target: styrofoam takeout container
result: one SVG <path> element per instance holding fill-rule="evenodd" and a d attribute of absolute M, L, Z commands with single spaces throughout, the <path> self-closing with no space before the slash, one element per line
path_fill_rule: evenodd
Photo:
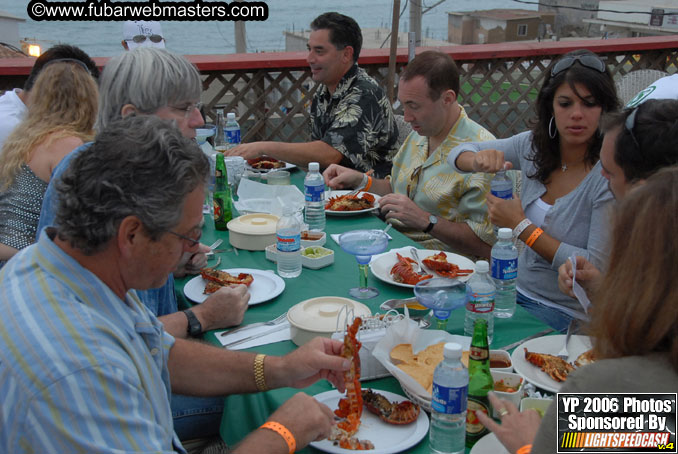
<path fill-rule="evenodd" d="M 303 250 L 307 248 L 302 248 L 302 266 L 311 269 L 319 269 L 331 265 L 334 261 L 334 250 L 320 247 L 325 251 L 329 251 L 329 254 L 319 258 L 313 258 L 303 255 Z M 265 255 L 268 260 L 275 262 L 277 262 L 277 249 L 275 244 L 265 247 Z"/>
<path fill-rule="evenodd" d="M 232 246 L 242 249 L 256 251 L 263 251 L 268 246 L 276 243 L 276 227 L 279 217 L 271 214 L 255 213 L 237 217 L 228 222 L 227 227 L 229 231 L 229 241 Z"/>
<path fill-rule="evenodd" d="M 291 339 L 298 347 L 318 336 L 330 338 L 335 331 L 344 329 L 346 324 L 346 310 L 341 311 L 344 306 L 348 306 L 349 312 L 353 311 L 354 317 L 366 317 L 371 315 L 371 311 L 366 305 L 344 297 L 326 296 L 308 299 L 297 304 L 288 310 L 287 316 L 290 326 Z"/>

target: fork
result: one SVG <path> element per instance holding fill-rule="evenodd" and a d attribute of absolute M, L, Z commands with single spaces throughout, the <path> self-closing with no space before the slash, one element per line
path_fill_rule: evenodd
<path fill-rule="evenodd" d="M 558 352 L 556 356 L 557 356 L 566 361 L 567 361 L 569 357 L 568 348 L 567 348 L 570 337 L 573 330 L 574 324 L 575 323 L 574 319 L 572 319 L 569 324 L 567 330 L 565 342 L 563 348 Z"/>
<path fill-rule="evenodd" d="M 416 248 L 413 247 L 409 249 L 412 256 L 416 262 L 419 268 L 418 274 L 422 275 L 426 275 L 428 274 L 425 267 L 424 267 L 423 263 L 419 258 Z"/>
<path fill-rule="evenodd" d="M 286 319 L 287 313 L 286 311 L 279 316 L 271 320 L 264 322 L 259 322 L 246 325 L 237 328 L 220 334 L 223 337 L 246 329 L 253 328 L 261 326 L 273 326 L 282 323 Z"/>

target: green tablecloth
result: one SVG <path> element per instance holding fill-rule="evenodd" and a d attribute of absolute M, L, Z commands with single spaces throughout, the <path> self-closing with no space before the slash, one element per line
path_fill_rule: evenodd
<path fill-rule="evenodd" d="M 286 287 L 282 294 L 267 302 L 249 307 L 245 315 L 244 324 L 269 320 L 286 311 L 294 305 L 309 298 L 321 296 L 337 296 L 348 297 L 348 289 L 358 286 L 358 270 L 355 258 L 342 250 L 328 235 L 355 229 L 384 228 L 385 224 L 378 217 L 368 214 L 340 217 L 327 216 L 326 230 L 328 237 L 325 246 L 335 251 L 335 263 L 319 270 L 303 269 L 301 277 L 285 280 Z M 300 390 L 294 389 L 279 389 L 263 393 L 228 396 L 221 426 L 221 436 L 231 447 L 253 430 L 265 422 L 266 418 L 286 400 Z M 496 319 L 492 348 L 498 348 L 543 330 L 548 327 L 517 306 L 515 315 L 510 319 Z M 254 252 L 239 250 L 238 256 L 232 251 L 219 254 L 222 260 L 220 268 L 248 268 L 275 270 L 276 264 L 267 260 L 263 251 Z M 379 312 L 379 305 L 386 299 L 412 297 L 412 289 L 399 287 L 380 281 L 370 274 L 368 283 L 380 290 L 380 296 L 367 300 L 360 300 L 374 312 Z M 210 218 L 206 218 L 202 242 L 208 245 L 218 238 L 225 239 L 221 248 L 228 248 L 228 232 L 216 231 Z M 364 386 L 405 395 L 397 381 L 392 377 L 363 382 Z M 252 350 L 271 355 L 282 355 L 293 350 L 295 346 L 290 340 L 258 347 Z M 448 331 L 453 334 L 463 334 L 464 308 L 453 311 L 448 324 Z M 392 228 L 389 232 L 393 238 L 389 243 L 389 249 L 417 244 Z M 183 286 L 191 278 L 177 279 L 175 287 L 180 307 L 193 305 L 183 294 Z M 328 382 L 321 381 L 304 390 L 308 394 L 314 395 L 332 389 Z M 429 453 L 428 438 L 426 437 L 416 446 L 408 451 L 415 453 Z M 292 181 L 299 186 L 303 184 L 303 172 L 294 172 Z M 205 334 L 205 339 L 216 345 L 221 345 L 211 331 Z M 320 452 L 310 447 L 297 452 Z"/>

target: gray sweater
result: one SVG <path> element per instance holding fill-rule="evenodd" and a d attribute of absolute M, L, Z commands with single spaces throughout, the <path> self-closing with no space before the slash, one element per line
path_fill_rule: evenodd
<path fill-rule="evenodd" d="M 525 247 L 519 257 L 518 286 L 543 300 L 551 302 L 553 306 L 579 318 L 583 318 L 583 309 L 578 301 L 560 292 L 557 282 L 557 269 L 574 253 L 585 258 L 602 270 L 609 254 L 608 241 L 609 229 L 608 225 L 609 209 L 614 199 L 608 188 L 607 180 L 601 175 L 601 165 L 599 161 L 574 190 L 557 200 L 547 213 L 541 228 L 552 237 L 561 242 L 551 264 L 530 248 Z M 522 170 L 522 185 L 521 204 L 524 209 L 547 191 L 545 187 L 539 180 L 526 177 L 535 173 L 535 164 L 527 158 L 532 154 L 532 132 L 525 132 L 509 138 L 483 142 L 471 142 L 462 144 L 452 149 L 447 158 L 449 164 L 458 171 L 455 162 L 460 153 L 467 151 L 475 152 L 486 149 L 495 149 L 503 152 L 506 160 L 512 163 L 514 169 Z"/>

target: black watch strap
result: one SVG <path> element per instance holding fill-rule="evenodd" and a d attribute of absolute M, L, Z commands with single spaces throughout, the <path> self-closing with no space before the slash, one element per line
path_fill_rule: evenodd
<path fill-rule="evenodd" d="M 197 337 L 201 335 L 203 331 L 202 332 L 202 327 L 200 322 L 191 309 L 187 309 L 182 312 L 186 315 L 188 322 L 187 333 L 192 337 Z"/>
<path fill-rule="evenodd" d="M 437 223 L 438 220 L 436 216 L 430 215 L 432 216 L 429 216 L 430 221 L 428 226 L 423 230 L 423 233 L 428 234 L 434 227 Z"/>

